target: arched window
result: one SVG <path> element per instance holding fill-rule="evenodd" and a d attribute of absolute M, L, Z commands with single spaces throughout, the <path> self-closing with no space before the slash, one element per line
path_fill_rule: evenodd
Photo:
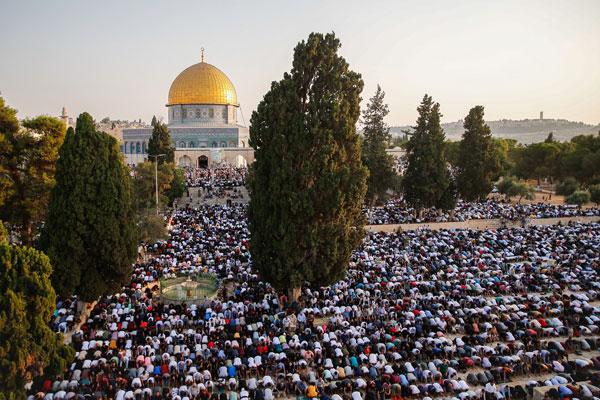
<path fill-rule="evenodd" d="M 131 142 L 130 145 L 130 154 L 135 154 L 135 142 Z"/>
<path fill-rule="evenodd" d="M 136 154 L 140 154 L 141 152 L 141 144 L 140 142 L 136 142 Z"/>
<path fill-rule="evenodd" d="M 124 142 L 124 143 L 123 147 L 122 152 L 124 152 L 126 155 L 128 151 L 127 152 L 127 148 L 128 142 Z"/>
<path fill-rule="evenodd" d="M 145 155 L 146 151 L 146 142 L 142 142 L 142 153 L 144 153 Z"/>
<path fill-rule="evenodd" d="M 218 143 L 215 141 L 216 142 L 212 142 L 211 147 L 216 148 L 218 147 Z"/>
<path fill-rule="evenodd" d="M 179 147 L 182 148 L 186 148 L 186 143 L 182 141 L 182 142 L 179 143 Z"/>
<path fill-rule="evenodd" d="M 189 148 L 193 148 L 195 147 L 195 143 L 193 141 L 191 142 L 190 142 L 188 146 Z"/>
<path fill-rule="evenodd" d="M 223 141 L 222 143 L 221 141 L 221 146 L 219 146 L 223 148 L 227 147 L 227 143 Z"/>

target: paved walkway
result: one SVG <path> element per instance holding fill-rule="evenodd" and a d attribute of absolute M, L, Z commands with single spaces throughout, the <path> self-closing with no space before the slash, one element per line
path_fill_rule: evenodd
<path fill-rule="evenodd" d="M 415 230 L 421 227 L 427 227 L 433 230 L 444 229 L 469 229 L 478 230 L 497 229 L 501 228 L 501 219 L 480 219 L 478 220 L 471 220 L 460 222 L 439 222 L 421 223 L 399 224 L 377 225 L 366 225 L 365 229 L 375 232 L 391 232 L 396 231 L 400 227 L 404 230 Z M 548 218 L 530 219 L 526 226 L 539 225 L 556 225 L 560 223 L 565 225 L 572 221 L 588 222 L 600 222 L 600 217 L 596 216 L 581 216 L 577 217 Z M 510 228 L 521 226 L 521 221 L 507 221 L 506 226 Z"/>

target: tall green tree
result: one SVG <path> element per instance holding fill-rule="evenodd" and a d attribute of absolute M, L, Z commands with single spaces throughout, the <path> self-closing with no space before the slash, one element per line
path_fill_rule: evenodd
<path fill-rule="evenodd" d="M 156 180 L 158 180 L 159 204 L 162 207 L 166 206 L 169 201 L 168 195 L 174 176 L 174 164 L 159 164 L 156 170 L 154 162 L 144 162 L 139 164 L 135 167 L 133 185 L 136 209 L 139 211 L 145 208 L 154 208 L 156 201 Z"/>
<path fill-rule="evenodd" d="M 4 105 L 4 101 L 0 97 L 0 190 L 0 217 L 18 229 L 21 242 L 26 245 L 30 245 L 38 232 L 38 228 L 44 219 L 47 210 L 50 191 L 54 184 L 54 174 L 58 151 L 64 139 L 66 129 L 64 123 L 55 118 L 43 116 L 23 121 L 23 126 L 19 126 L 16 116 L 16 111 Z"/>
<path fill-rule="evenodd" d="M 17 117 L 16 118 L 17 111 L 5 105 L 4 99 L 0 96 L 0 153 L 2 156 L 0 160 L 0 207 L 3 207 L 6 203 L 14 194 L 14 183 L 10 175 L 10 167 L 6 165 L 9 159 L 8 155 L 13 151 L 10 137 L 18 136 L 19 128 L 19 123 Z"/>
<path fill-rule="evenodd" d="M 484 106 L 475 106 L 469 112 L 464 121 L 464 131 L 460 145 L 457 167 L 458 167 L 457 185 L 458 191 L 463 199 L 467 201 L 484 200 L 493 188 L 492 178 L 494 174 L 494 170 L 498 168 L 492 155 L 491 130 L 484 120 Z"/>
<path fill-rule="evenodd" d="M 75 352 L 73 348 L 65 345 L 63 335 L 55 333 L 47 326 L 53 316 L 56 299 L 55 292 L 50 281 L 52 270 L 49 260 L 44 254 L 32 248 L 11 246 L 3 238 L 0 243 L 0 398 L 9 399 L 26 399 L 24 384 L 44 372 L 52 374 L 60 374 L 72 360 Z"/>
<path fill-rule="evenodd" d="M 187 186 L 186 182 L 186 178 L 184 172 L 181 168 L 174 167 L 174 172 L 172 181 L 171 181 L 169 190 L 167 192 L 168 202 L 169 206 L 173 206 L 174 200 L 183 196 L 186 191 Z"/>
<path fill-rule="evenodd" d="M 151 122 L 151 126 L 154 127 L 155 127 L 158 121 L 155 115 L 153 115 Z"/>
<path fill-rule="evenodd" d="M 461 141 L 456 141 L 444 140 L 444 148 L 443 152 L 445 161 L 451 165 L 456 167 L 458 163 Z"/>
<path fill-rule="evenodd" d="M 55 289 L 62 296 L 77 294 L 83 301 L 91 301 L 102 295 L 117 291 L 130 281 L 133 261 L 136 255 L 137 239 L 131 195 L 131 179 L 119 151 L 117 141 L 110 135 L 95 130 L 93 119 L 88 113 L 82 113 L 77 119 L 76 130 L 69 129 L 65 140 L 59 152 L 60 157 L 56 167 L 56 184 L 52 191 L 46 223 L 41 234 L 39 246 L 49 257 L 54 267 L 52 282 Z"/>
<path fill-rule="evenodd" d="M 293 67 L 279 82 L 273 82 L 251 118 L 250 143 L 255 151 L 255 161 L 251 166 L 250 182 L 251 198 L 248 213 L 252 238 L 250 246 L 253 265 L 263 279 L 280 289 L 290 289 L 293 298 L 304 281 L 325 285 L 335 282 L 344 276 L 352 252 L 363 238 L 364 217 L 360 208 L 366 192 L 367 169 L 362 165 L 359 138 L 356 132 L 356 123 L 360 114 L 359 105 L 363 82 L 359 74 L 350 70 L 347 62 L 338 53 L 340 42 L 333 33 L 327 35 L 312 33 L 307 40 L 299 43 L 294 50 Z"/>
<path fill-rule="evenodd" d="M 166 125 L 160 122 L 156 122 L 153 127 L 152 135 L 148 142 L 147 153 L 151 156 L 163 154 L 166 156 L 158 157 L 157 156 L 159 165 L 166 163 L 174 163 L 174 148 L 171 143 L 170 134 Z M 155 161 L 155 157 L 150 157 L 150 161 Z"/>
<path fill-rule="evenodd" d="M 491 145 L 490 154 L 491 159 L 490 162 L 494 167 L 492 173 L 492 182 L 496 182 L 500 177 L 504 175 L 513 168 L 513 164 L 509 160 L 509 153 L 511 148 L 515 145 L 516 141 L 511 139 L 509 140 L 501 138 L 496 138 L 492 137 L 490 144 Z"/>
<path fill-rule="evenodd" d="M 434 104 L 431 96 L 425 95 L 418 109 L 419 115 L 417 123 L 407 144 L 407 159 L 408 163 L 407 170 L 402 180 L 402 187 L 406 201 L 418 211 L 438 205 L 450 183 L 450 179 L 443 156 L 445 134 L 440 124 L 441 115 L 438 102 Z M 449 203 L 444 200 L 444 204 Z"/>
<path fill-rule="evenodd" d="M 387 190 L 395 186 L 397 179 L 397 175 L 394 169 L 394 158 L 386 153 L 386 146 L 391 137 L 389 126 L 385 123 L 384 119 L 389 112 L 388 105 L 384 103 L 385 93 L 378 84 L 377 90 L 362 114 L 362 120 L 364 140 L 362 142 L 362 150 L 363 164 L 369 169 L 369 176 L 367 180 L 367 191 L 366 200 L 371 203 L 378 200 L 387 198 Z"/>

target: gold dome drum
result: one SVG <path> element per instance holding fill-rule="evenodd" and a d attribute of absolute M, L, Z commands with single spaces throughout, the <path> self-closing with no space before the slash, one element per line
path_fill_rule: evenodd
<path fill-rule="evenodd" d="M 189 67 L 179 74 L 170 87 L 167 106 L 178 104 L 204 104 L 237 105 L 237 95 L 234 86 L 227 76 L 220 70 L 212 65 L 204 62 L 202 62 Z"/>

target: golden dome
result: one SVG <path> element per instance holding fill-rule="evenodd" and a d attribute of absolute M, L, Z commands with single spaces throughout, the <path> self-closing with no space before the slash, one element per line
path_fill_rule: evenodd
<path fill-rule="evenodd" d="M 232 104 L 237 105 L 237 97 L 235 89 L 228 77 L 219 69 L 205 62 L 202 62 L 189 67 L 179 74 L 170 87 L 168 101 L 167 105 L 182 104 Z"/>

